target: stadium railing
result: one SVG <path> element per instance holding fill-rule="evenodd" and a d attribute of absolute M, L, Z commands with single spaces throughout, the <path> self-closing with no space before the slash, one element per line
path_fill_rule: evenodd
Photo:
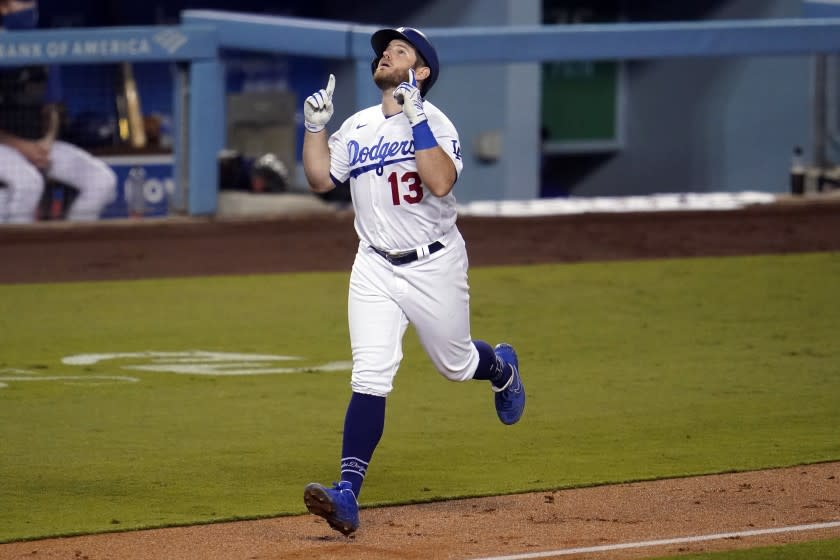
<path fill-rule="evenodd" d="M 355 64 L 357 106 L 377 101 L 368 84 L 370 73 L 370 26 L 202 10 L 183 11 L 181 26 L 122 28 L 62 29 L 47 31 L 11 32 L 0 34 L 0 66 L 31 64 L 98 64 L 110 62 L 171 62 L 177 70 L 173 101 L 175 128 L 175 182 L 178 189 L 186 194 L 184 207 L 173 210 L 193 215 L 207 215 L 216 212 L 218 181 L 217 156 L 224 146 L 225 74 L 219 49 L 239 49 L 287 55 L 299 55 L 347 60 Z M 817 54 L 840 54 L 840 18 L 653 23 L 450 28 L 426 29 L 427 34 L 435 42 L 443 63 L 504 63 L 549 61 L 655 59 L 675 57 Z"/>

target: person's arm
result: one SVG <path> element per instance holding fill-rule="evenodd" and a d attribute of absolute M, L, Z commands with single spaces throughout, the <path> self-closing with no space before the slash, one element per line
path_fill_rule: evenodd
<path fill-rule="evenodd" d="M 328 192 L 335 187 L 330 175 L 330 151 L 328 145 L 328 136 L 325 130 L 315 133 L 307 131 L 304 133 L 303 158 L 304 171 L 311 190 L 319 193 Z"/>
<path fill-rule="evenodd" d="M 49 157 L 50 147 L 40 142 L 25 139 L 10 133 L 0 130 L 0 143 L 8 146 L 19 152 L 29 161 L 39 169 L 46 169 L 50 164 Z"/>
<path fill-rule="evenodd" d="M 426 149 L 416 149 L 416 165 L 422 181 L 435 196 L 442 197 L 450 193 L 454 186 L 457 176 L 455 166 L 450 158 L 439 145 Z M 415 146 L 417 141 L 415 131 Z"/>
<path fill-rule="evenodd" d="M 16 143 L 22 139 L 19 137 L 1 130 L 0 131 L 0 143 L 16 149 Z"/>
<path fill-rule="evenodd" d="M 457 171 L 454 164 L 450 158 L 439 145 L 430 127 L 423 106 L 423 101 L 420 91 L 417 87 L 414 71 L 409 69 L 410 83 L 404 82 L 397 87 L 393 93 L 394 98 L 402 105 L 404 113 L 410 122 L 414 141 L 416 165 L 422 182 L 435 196 L 440 197 L 448 195 L 453 188 L 457 177 Z"/>
<path fill-rule="evenodd" d="M 305 128 L 303 150 L 302 156 L 305 174 L 311 190 L 320 193 L 331 191 L 335 186 L 330 175 L 330 152 L 327 132 L 325 128 L 334 111 L 332 100 L 335 82 L 335 76 L 330 74 L 326 89 L 320 90 L 307 98 L 304 105 Z"/>

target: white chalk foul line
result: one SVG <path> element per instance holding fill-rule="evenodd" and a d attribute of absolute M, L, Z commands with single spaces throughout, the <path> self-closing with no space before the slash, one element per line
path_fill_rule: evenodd
<path fill-rule="evenodd" d="M 840 527 L 840 521 L 827 522 L 783 527 L 704 535 L 655 540 L 576 548 L 540 552 L 478 558 L 473 560 L 525 560 L 566 556 L 575 554 L 605 552 L 627 549 L 693 543 L 706 541 L 757 536 L 793 532 L 807 531 Z"/>

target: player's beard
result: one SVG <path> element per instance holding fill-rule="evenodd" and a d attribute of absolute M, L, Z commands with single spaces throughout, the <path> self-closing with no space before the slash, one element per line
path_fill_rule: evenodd
<path fill-rule="evenodd" d="M 377 70 L 374 74 L 374 83 L 383 91 L 396 88 L 400 83 L 409 81 L 408 69 L 402 72 L 393 68 L 377 68 Z"/>

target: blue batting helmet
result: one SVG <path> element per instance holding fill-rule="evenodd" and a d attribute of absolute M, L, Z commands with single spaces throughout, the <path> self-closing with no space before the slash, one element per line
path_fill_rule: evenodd
<path fill-rule="evenodd" d="M 439 74 L 439 63 L 436 50 L 425 35 L 420 31 L 411 27 L 400 27 L 395 29 L 382 29 L 374 33 L 371 37 L 371 44 L 376 56 L 372 63 L 372 71 L 374 73 L 384 52 L 391 40 L 398 39 L 406 41 L 415 48 L 425 61 L 430 70 L 430 76 L 421 83 L 421 93 L 424 97 L 434 84 Z"/>

